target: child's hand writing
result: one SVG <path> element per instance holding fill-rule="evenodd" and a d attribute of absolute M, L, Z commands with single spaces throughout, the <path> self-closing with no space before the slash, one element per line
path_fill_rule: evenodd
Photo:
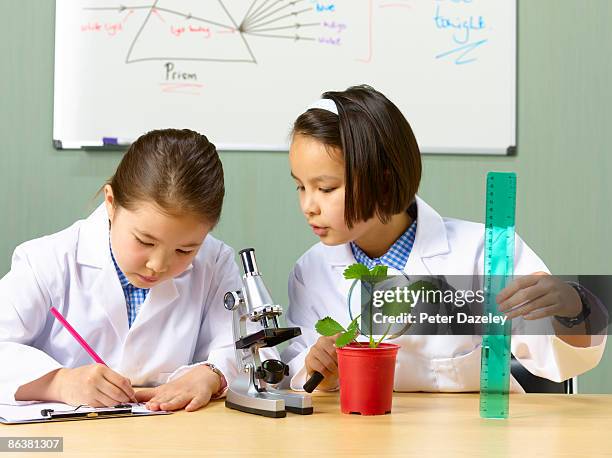
<path fill-rule="evenodd" d="M 309 376 L 316 371 L 322 374 L 325 378 L 319 385 L 319 389 L 323 390 L 336 388 L 338 381 L 338 374 L 337 357 L 335 343 L 338 334 L 333 336 L 321 336 L 317 341 L 310 349 L 305 359 L 305 366 Z"/>
<path fill-rule="evenodd" d="M 57 400 L 72 405 L 88 405 L 94 407 L 114 406 L 119 404 L 136 401 L 135 393 L 129 380 L 103 364 L 91 364 L 75 368 L 63 368 L 57 371 L 51 383 L 55 389 Z"/>
<path fill-rule="evenodd" d="M 221 380 L 220 376 L 213 372 L 209 366 L 201 365 L 192 369 L 184 375 L 170 382 L 157 387 L 140 390 L 136 393 L 136 397 L 139 402 L 146 402 L 146 408 L 150 410 L 178 410 L 183 408 L 187 411 L 195 411 L 208 404 L 213 394 L 219 391 L 221 384 Z"/>
<path fill-rule="evenodd" d="M 580 296 L 572 286 L 555 277 L 544 272 L 537 272 L 531 275 L 518 278 L 512 282 L 498 294 L 497 299 L 500 311 L 507 313 L 507 318 L 514 318 L 520 316 L 528 320 L 532 320 L 554 315 L 565 317 L 575 317 L 583 310 Z M 511 312 L 507 311 L 514 308 Z"/>

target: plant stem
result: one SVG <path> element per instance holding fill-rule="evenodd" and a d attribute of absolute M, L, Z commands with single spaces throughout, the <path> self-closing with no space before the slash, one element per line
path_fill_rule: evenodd
<path fill-rule="evenodd" d="M 377 348 L 380 344 L 387 336 L 389 332 L 391 327 L 391 323 L 390 322 L 385 333 L 378 341 L 373 347 L 371 345 L 371 349 L 372 348 Z"/>

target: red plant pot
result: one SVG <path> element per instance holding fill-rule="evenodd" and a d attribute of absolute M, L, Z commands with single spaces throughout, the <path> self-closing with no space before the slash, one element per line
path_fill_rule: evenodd
<path fill-rule="evenodd" d="M 391 412 L 394 381 L 395 363 L 399 345 L 387 343 L 382 343 L 376 348 L 370 348 L 367 343 L 363 345 L 353 343 L 337 350 L 339 373 L 341 411 L 346 414 L 355 413 L 363 415 L 382 415 Z"/>

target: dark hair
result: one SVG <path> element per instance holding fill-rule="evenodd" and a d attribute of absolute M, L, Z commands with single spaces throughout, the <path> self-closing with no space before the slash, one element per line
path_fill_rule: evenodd
<path fill-rule="evenodd" d="M 107 182 L 112 188 L 116 205 L 133 210 L 136 202 L 143 201 L 153 202 L 169 214 L 176 215 L 188 213 L 197 216 L 214 225 L 219 221 L 224 195 L 224 176 L 221 162 L 215 147 L 205 136 L 190 130 L 165 129 L 151 131 L 137 139 L 130 147 L 122 159 L 115 173 Z"/>
<path fill-rule="evenodd" d="M 366 220 L 376 215 L 382 222 L 388 222 L 392 215 L 406 211 L 414 199 L 420 182 L 422 169 L 420 153 L 416 139 L 408 122 L 399 109 L 381 93 L 366 84 L 352 87 L 340 92 L 325 92 L 322 97 L 334 101 L 338 109 L 338 116 L 327 110 L 315 108 L 308 110 L 297 118 L 293 127 L 293 135 L 298 134 L 314 138 L 329 147 L 340 149 L 344 158 L 346 187 L 345 200 L 345 222 L 350 229 L 355 222 Z"/>

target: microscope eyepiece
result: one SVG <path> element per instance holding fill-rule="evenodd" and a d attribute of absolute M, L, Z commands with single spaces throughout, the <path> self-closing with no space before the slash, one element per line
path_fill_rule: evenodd
<path fill-rule="evenodd" d="M 239 252 L 240 257 L 243 265 L 244 273 L 247 275 L 259 275 L 259 272 L 255 257 L 255 252 L 254 248 L 247 248 L 240 251 Z"/>

